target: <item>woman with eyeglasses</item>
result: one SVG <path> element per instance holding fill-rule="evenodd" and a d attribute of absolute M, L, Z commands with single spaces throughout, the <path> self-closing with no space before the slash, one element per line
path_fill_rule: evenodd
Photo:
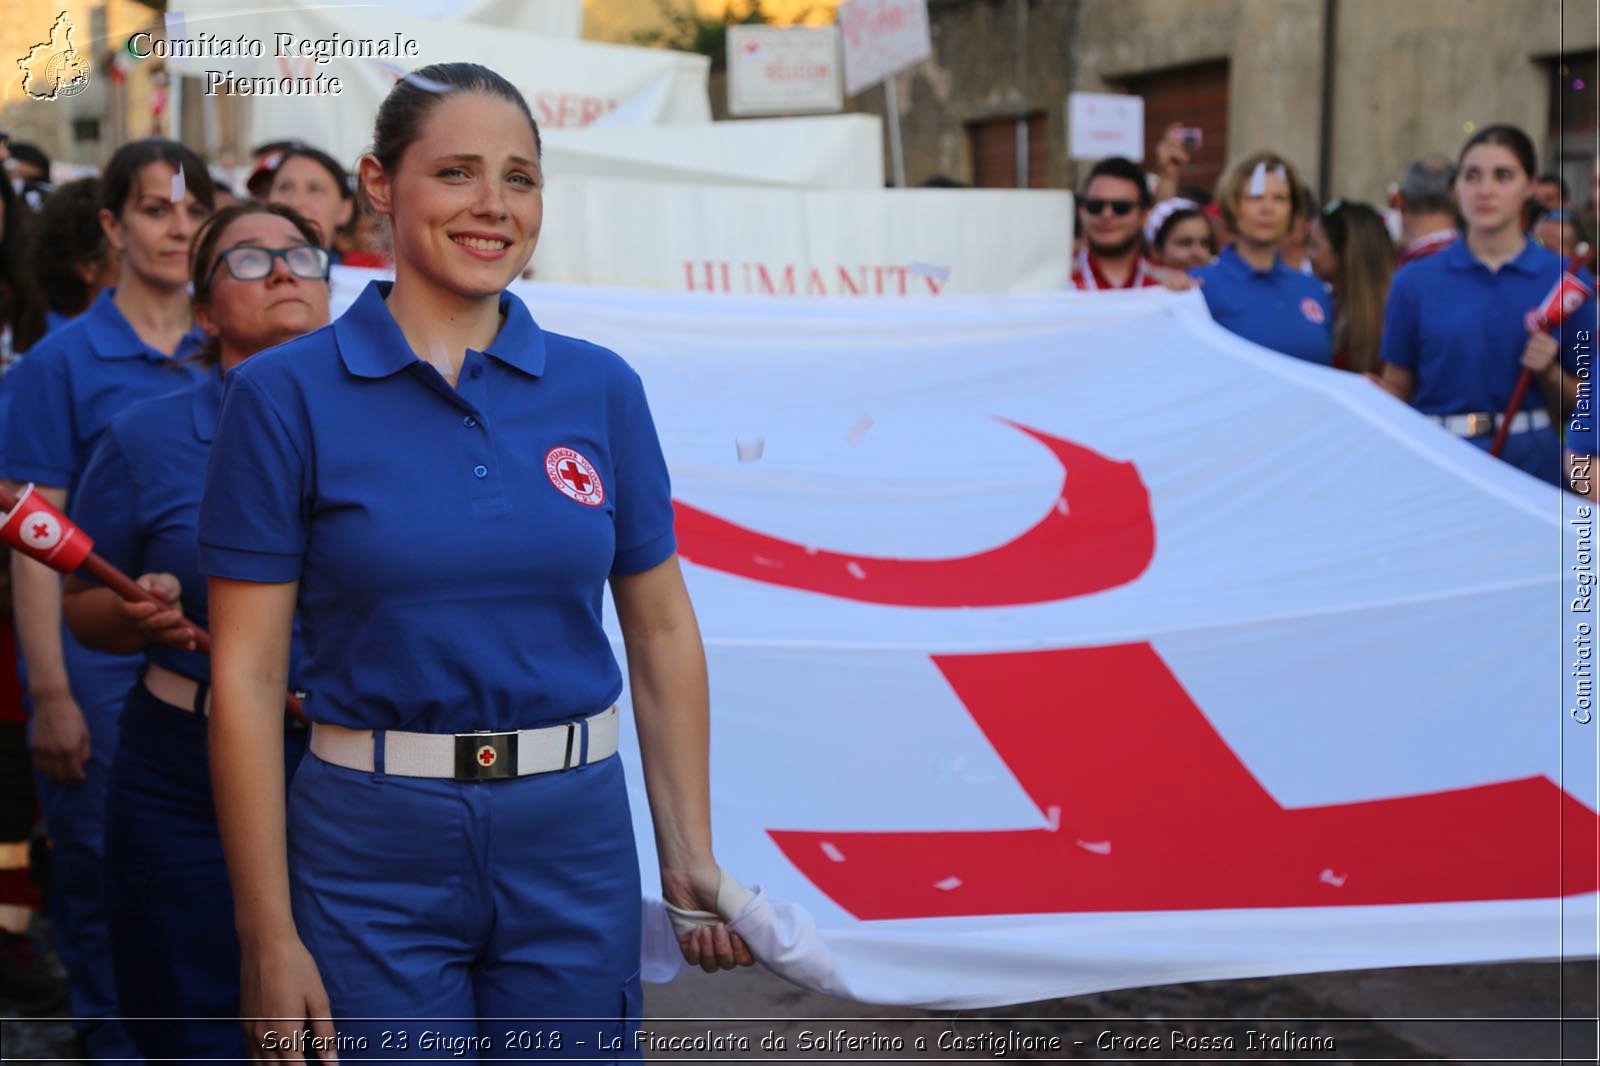
<path fill-rule="evenodd" d="M 330 258 L 312 224 L 287 207 L 250 202 L 224 208 L 209 219 L 196 234 L 191 264 L 195 318 L 210 340 L 195 360 L 205 369 L 199 380 L 183 390 L 134 405 L 113 420 L 94 450 L 74 497 L 72 516 L 93 538 L 101 556 L 165 598 L 169 606 L 127 603 L 110 590 L 76 576 L 68 580 L 64 607 L 73 634 L 88 647 L 144 657 L 142 680 L 129 694 L 121 719 L 121 740 L 111 772 L 106 832 L 107 905 L 121 1013 L 136 1044 L 147 1060 L 239 1060 L 247 1054 L 238 1025 L 240 958 L 228 878 L 217 830 L 207 755 L 211 663 L 194 646 L 185 620 L 207 626 L 206 583 L 198 568 L 196 530 L 201 493 L 226 374 L 256 353 L 328 323 Z M 288 775 L 304 751 L 304 730 L 286 729 L 284 774 Z"/>
<path fill-rule="evenodd" d="M 1333 308 L 1326 289 L 1318 280 L 1286 265 L 1278 251 L 1294 220 L 1306 212 L 1304 189 L 1291 163 L 1274 153 L 1258 151 L 1238 164 L 1220 184 L 1217 199 L 1225 225 L 1235 238 L 1212 263 L 1191 272 L 1202 283 L 1201 289 L 1213 319 L 1222 327 L 1254 343 L 1295 358 L 1326 365 L 1332 361 Z"/>
<path fill-rule="evenodd" d="M 114 152 L 101 176 L 99 222 L 118 259 L 117 286 L 103 292 L 79 317 L 40 340 L 16 367 L 0 457 L 0 476 L 15 483 L 32 482 L 50 503 L 65 508 L 98 437 L 112 418 L 135 401 L 171 392 L 192 380 L 193 370 L 182 360 L 198 346 L 189 300 L 188 249 L 191 236 L 213 207 L 213 187 L 202 160 L 179 143 L 153 138 L 126 143 Z M 52 840 L 50 906 L 53 938 L 68 974 L 69 1009 L 92 1057 L 130 1057 L 137 1053 L 116 1017 L 116 995 L 109 956 L 101 882 L 106 785 L 122 707 L 137 678 L 139 658 L 91 651 L 72 638 L 62 624 L 62 586 L 58 573 L 19 553 L 11 554 L 14 615 L 30 706 L 30 740 L 43 815 Z"/>

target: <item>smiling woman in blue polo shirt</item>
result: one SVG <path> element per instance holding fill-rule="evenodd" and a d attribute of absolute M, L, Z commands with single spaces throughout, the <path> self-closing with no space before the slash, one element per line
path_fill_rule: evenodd
<path fill-rule="evenodd" d="M 197 570 L 196 520 L 225 374 L 258 351 L 328 323 L 328 256 L 313 225 L 286 207 L 245 202 L 214 214 L 196 235 L 192 269 L 196 317 L 213 340 L 198 358 L 206 370 L 192 386 L 132 406 L 111 422 L 92 454 L 73 501 L 72 517 L 95 538 L 95 549 L 115 566 L 168 597 L 170 607 L 127 603 L 110 590 L 75 577 L 68 580 L 65 609 L 73 634 L 88 647 L 143 656 L 146 666 L 122 713 L 120 743 L 113 762 L 107 814 L 105 861 L 108 915 L 121 1011 L 136 1043 L 148 1061 L 240 1060 L 247 1054 L 238 1025 L 240 962 L 226 870 L 217 833 L 206 747 L 210 663 L 194 646 L 184 618 L 207 625 L 205 580 Z M 304 732 L 286 741 L 291 764 L 305 751 Z"/>
<path fill-rule="evenodd" d="M 181 359 L 195 350 L 201 337 L 193 330 L 188 290 L 188 242 L 212 207 L 213 189 L 203 163 L 188 149 L 170 140 L 148 139 L 126 143 L 112 155 L 101 178 L 101 227 L 119 260 L 116 287 L 103 292 L 86 311 L 33 346 L 14 373 L 0 475 L 14 482 L 35 482 L 40 493 L 60 507 L 71 497 L 97 438 L 115 415 L 138 400 L 172 392 L 192 378 Z M 118 715 L 136 679 L 140 658 L 88 651 L 62 631 L 60 575 L 20 553 L 11 553 L 14 615 L 28 691 L 31 741 L 45 821 L 52 840 L 51 930 L 68 973 L 70 1011 L 94 1057 L 134 1057 L 137 1053 L 115 1017 L 115 1002 L 101 889 L 103 826 L 109 763 L 117 743 Z"/>
<path fill-rule="evenodd" d="M 1236 239 L 1210 264 L 1190 272 L 1202 282 L 1201 290 L 1214 321 L 1226 329 L 1260 345 L 1296 358 L 1325 365 L 1332 361 L 1333 307 L 1327 290 L 1319 281 L 1285 265 L 1277 251 L 1294 220 L 1305 214 L 1304 188 L 1290 162 L 1270 152 L 1258 152 L 1239 163 L 1219 187 L 1218 202 L 1224 221 Z"/>
<path fill-rule="evenodd" d="M 1591 296 L 1563 325 L 1564 351 L 1548 331 L 1528 329 L 1524 316 L 1539 305 L 1565 269 L 1558 255 L 1535 244 L 1521 229 L 1521 211 L 1534 186 L 1535 154 L 1531 140 L 1518 128 L 1495 124 L 1479 131 L 1465 144 L 1456 169 L 1455 195 L 1466 226 L 1465 237 L 1439 253 L 1409 264 L 1395 274 L 1386 311 L 1381 352 L 1384 388 L 1482 449 L 1490 446 L 1525 361 L 1536 370 L 1537 389 L 1529 389 L 1514 419 L 1501 458 L 1553 484 L 1563 485 L 1562 443 L 1551 414 L 1576 395 L 1578 360 L 1586 350 L 1592 360 L 1596 302 Z M 1593 427 L 1587 424 L 1581 437 L 1568 439 L 1567 447 L 1584 454 L 1594 454 Z M 1593 279 L 1583 270 L 1580 275 L 1593 291 Z M 1587 344 L 1578 339 L 1587 330 Z"/>
<path fill-rule="evenodd" d="M 252 1034 L 265 1058 L 300 1057 L 270 1032 L 298 1032 L 304 1018 L 322 1041 L 338 1032 L 340 1057 L 441 1056 L 418 1042 L 423 1029 L 483 1053 L 638 1056 L 628 1037 L 639 1014 L 640 883 L 623 771 L 615 753 L 622 676 L 601 623 L 603 591 L 609 580 L 626 647 L 632 698 L 666 901 L 687 909 L 713 910 L 721 875 L 710 845 L 705 658 L 676 557 L 668 476 L 638 375 L 611 351 L 542 330 L 507 287 L 531 258 L 543 219 L 538 134 L 525 100 L 504 78 L 476 64 L 439 64 L 401 78 L 378 111 L 372 152 L 359 167 L 368 201 L 391 221 L 397 280 L 370 286 L 334 325 L 256 357 L 231 374 L 200 512 L 200 564 L 209 577 L 214 642 L 211 747 L 219 822 L 232 880 L 244 962 L 243 1010 Z M 312 744 L 285 802 L 278 759 L 291 623 L 299 603 Z M 718 924 L 682 938 L 685 957 L 709 970 L 751 961 L 744 943 Z M 590 1019 L 564 1033 L 562 1046 L 504 1047 L 508 1030 L 559 1031 L 475 1019 Z M 602 1030 L 619 1045 L 593 1046 Z"/>

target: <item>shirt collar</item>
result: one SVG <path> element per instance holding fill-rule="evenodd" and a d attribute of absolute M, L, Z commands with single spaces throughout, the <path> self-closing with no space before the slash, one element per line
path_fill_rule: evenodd
<path fill-rule="evenodd" d="M 114 302 L 114 288 L 103 291 L 82 315 L 93 354 L 102 360 L 144 358 L 155 363 L 168 363 L 192 354 L 205 340 L 204 333 L 194 326 L 183 337 L 172 355 L 160 352 L 145 344 Z"/>
<path fill-rule="evenodd" d="M 1273 265 L 1265 270 L 1259 270 L 1243 259 L 1237 252 L 1232 244 L 1224 248 L 1218 259 L 1223 268 L 1239 277 L 1264 277 L 1274 274 L 1280 270 L 1292 272 L 1280 258 L 1275 258 Z"/>
<path fill-rule="evenodd" d="M 1531 237 L 1525 239 L 1524 247 L 1517 256 L 1501 265 L 1501 270 L 1510 269 L 1533 277 L 1541 272 L 1541 260 L 1545 251 Z M 1489 270 L 1472 252 L 1464 238 L 1453 241 L 1442 251 L 1438 253 L 1453 270 Z"/>
<path fill-rule="evenodd" d="M 357 377 L 378 378 L 387 377 L 418 361 L 385 304 L 394 283 L 373 281 L 333 324 L 341 358 L 348 371 Z M 484 353 L 531 376 L 542 376 L 545 364 L 545 343 L 543 334 L 521 300 L 509 292 L 503 292 L 499 299 L 499 311 L 503 319 L 500 329 Z"/>
<path fill-rule="evenodd" d="M 223 388 L 223 375 L 220 367 L 210 367 L 192 390 L 191 405 L 195 435 L 199 441 L 210 444 L 214 437 Z"/>

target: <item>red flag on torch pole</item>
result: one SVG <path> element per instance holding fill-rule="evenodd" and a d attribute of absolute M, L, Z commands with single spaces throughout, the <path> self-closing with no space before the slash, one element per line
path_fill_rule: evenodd
<path fill-rule="evenodd" d="M 0 521 L 0 539 L 13 548 L 65 575 L 70 575 L 81 569 L 126 600 L 132 602 L 148 601 L 166 607 L 167 601 L 156 592 L 144 588 L 92 551 L 93 540 L 29 484 L 19 496 L 0 486 L 0 507 L 7 512 Z M 187 622 L 198 651 L 210 655 L 209 633 L 192 622 Z M 293 692 L 286 695 L 286 707 L 299 721 L 305 721 L 302 702 Z"/>

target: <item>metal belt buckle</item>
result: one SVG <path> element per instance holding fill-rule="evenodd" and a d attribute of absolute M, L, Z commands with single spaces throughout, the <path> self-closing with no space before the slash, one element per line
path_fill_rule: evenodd
<path fill-rule="evenodd" d="M 1467 415 L 1468 435 L 1474 437 L 1492 434 L 1495 430 L 1495 414 L 1486 412 L 1474 412 Z"/>
<path fill-rule="evenodd" d="M 455 734 L 455 781 L 482 781 L 512 778 L 516 776 L 518 734 L 514 732 L 501 732 L 480 731 L 471 733 Z"/>

